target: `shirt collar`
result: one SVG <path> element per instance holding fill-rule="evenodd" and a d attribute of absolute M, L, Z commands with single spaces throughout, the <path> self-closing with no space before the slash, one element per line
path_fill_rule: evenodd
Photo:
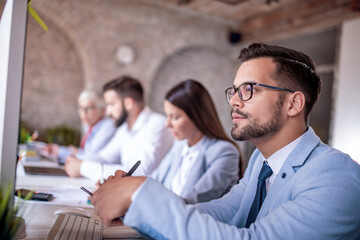
<path fill-rule="evenodd" d="M 107 117 L 103 117 L 93 126 L 92 127 L 92 132 L 95 132 L 99 129 L 106 118 Z"/>
<path fill-rule="evenodd" d="M 184 140 L 186 141 L 186 145 L 185 143 L 181 154 L 182 157 L 188 154 L 190 154 L 198 152 L 201 150 L 202 146 L 205 141 L 206 137 L 204 135 L 196 144 L 190 147 L 188 146 L 187 141 L 188 140 Z"/>
<path fill-rule="evenodd" d="M 272 170 L 274 175 L 277 175 L 286 159 L 289 155 L 295 148 L 300 142 L 303 138 L 305 134 L 305 133 L 299 137 L 279 150 L 271 155 L 268 159 L 265 159 L 263 156 L 264 161 L 270 166 Z"/>
<path fill-rule="evenodd" d="M 152 112 L 150 108 L 146 106 L 145 106 L 143 110 L 140 113 L 135 121 L 135 122 L 131 130 L 129 131 L 127 123 L 126 122 L 123 124 L 126 124 L 126 128 L 128 131 L 128 132 L 135 132 L 139 130 L 145 125 L 148 118 L 151 114 Z"/>
<path fill-rule="evenodd" d="M 90 126 L 88 125 L 83 128 L 84 129 L 84 133 L 88 132 L 90 128 L 91 128 L 91 134 L 95 133 L 101 126 L 103 121 L 104 121 L 105 117 L 103 117 L 98 121 L 96 122 L 98 123 L 94 123 L 96 124 L 91 127 L 88 127 Z"/>

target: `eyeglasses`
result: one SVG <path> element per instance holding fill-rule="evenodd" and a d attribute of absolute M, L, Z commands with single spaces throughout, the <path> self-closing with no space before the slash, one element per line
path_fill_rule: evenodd
<path fill-rule="evenodd" d="M 94 106 L 80 107 L 79 105 L 78 110 L 80 112 L 84 112 L 86 114 L 95 110 L 97 108 Z"/>
<path fill-rule="evenodd" d="M 294 93 L 294 91 L 286 88 L 282 88 L 268 85 L 252 82 L 247 82 L 249 83 L 244 83 L 239 86 L 238 88 L 232 87 L 227 88 L 225 91 L 225 95 L 227 103 L 230 103 L 231 98 L 238 92 L 239 98 L 243 101 L 247 101 L 251 99 L 253 95 L 253 86 L 255 85 L 268 88 L 274 90 L 288 91 L 289 92 Z"/>

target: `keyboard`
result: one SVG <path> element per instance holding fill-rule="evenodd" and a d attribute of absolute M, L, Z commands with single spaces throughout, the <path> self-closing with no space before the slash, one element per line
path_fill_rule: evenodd
<path fill-rule="evenodd" d="M 96 240 L 102 239 L 102 231 L 103 225 L 100 219 L 94 218 L 89 218 L 76 215 L 64 214 L 59 214 L 56 220 L 46 238 L 48 240 L 65 240 L 69 239 L 80 240 L 80 239 L 89 240 L 91 239 Z"/>

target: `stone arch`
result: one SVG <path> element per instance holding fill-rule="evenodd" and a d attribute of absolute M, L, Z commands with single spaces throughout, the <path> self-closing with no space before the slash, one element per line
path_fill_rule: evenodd
<path fill-rule="evenodd" d="M 24 74 L 21 117 L 30 129 L 37 129 L 41 132 L 46 128 L 62 124 L 66 124 L 79 129 L 80 123 L 77 111 L 77 99 L 78 95 L 84 86 L 84 79 L 80 57 L 73 42 L 63 30 L 47 16 L 41 15 L 49 28 L 48 32 L 44 31 L 35 21 L 32 17 L 28 18 L 27 34 L 25 56 Z"/>

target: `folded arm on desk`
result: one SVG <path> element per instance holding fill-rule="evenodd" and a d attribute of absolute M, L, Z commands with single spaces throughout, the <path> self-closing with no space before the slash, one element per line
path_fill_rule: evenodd
<path fill-rule="evenodd" d="M 287 201 L 266 216 L 257 221 L 248 228 L 239 228 L 214 219 L 211 215 L 211 211 L 207 214 L 200 212 L 195 205 L 186 205 L 182 199 L 149 177 L 143 184 L 136 198 L 132 203 L 124 219 L 124 223 L 153 238 L 157 239 L 161 239 L 165 238 L 170 239 L 337 239 L 342 236 L 345 236 L 356 239 L 356 234 L 360 234 L 355 229 L 357 223 L 351 223 L 344 219 L 337 219 L 332 214 L 328 220 L 321 214 L 324 208 L 338 208 L 338 205 L 331 207 L 334 203 L 314 203 L 314 198 L 318 197 L 316 188 L 310 195 L 299 195 L 295 200 Z M 215 208 L 221 204 L 223 206 L 218 211 L 224 211 L 228 213 L 236 214 L 235 200 L 240 196 L 236 196 L 240 191 L 241 185 L 236 185 L 231 192 L 226 195 L 222 199 L 216 200 L 213 207 L 211 202 L 207 203 L 209 207 Z M 355 214 L 351 214 L 351 221 L 355 219 Z M 218 210 L 213 209 L 213 213 Z"/>

